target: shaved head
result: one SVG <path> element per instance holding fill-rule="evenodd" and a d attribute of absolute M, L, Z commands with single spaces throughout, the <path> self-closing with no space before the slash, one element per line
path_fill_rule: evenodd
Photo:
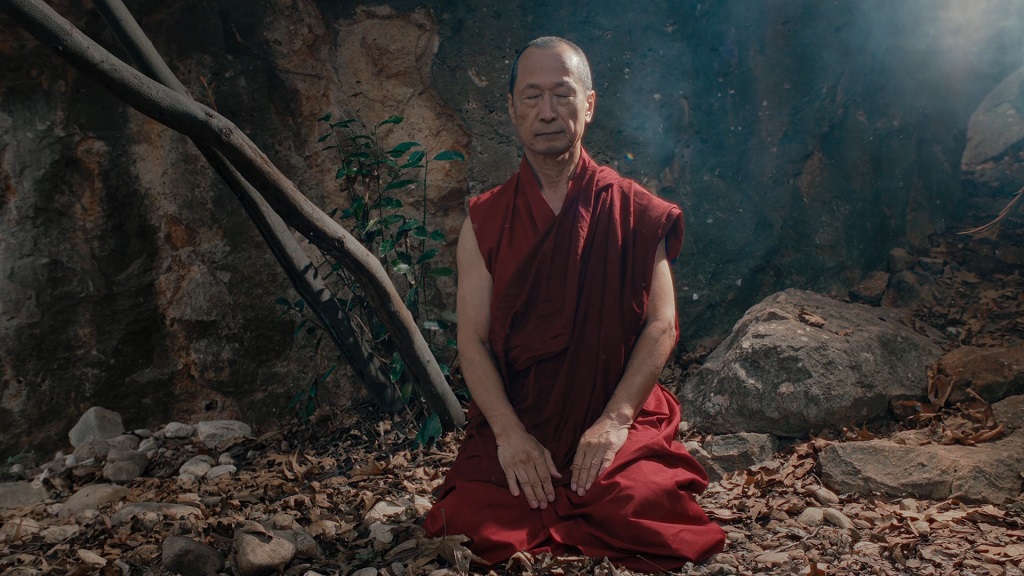
<path fill-rule="evenodd" d="M 527 44 L 516 56 L 512 66 L 509 82 L 509 94 L 513 94 L 518 73 L 519 62 L 522 55 L 528 48 L 551 48 L 564 47 L 568 49 L 573 56 L 568 63 L 572 76 L 583 90 L 588 93 L 593 90 L 593 86 L 590 65 L 582 49 L 572 42 L 563 38 L 554 36 L 544 36 L 536 39 Z"/>

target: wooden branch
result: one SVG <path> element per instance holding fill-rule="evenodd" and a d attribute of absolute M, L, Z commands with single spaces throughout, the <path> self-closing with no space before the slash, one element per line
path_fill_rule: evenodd
<path fill-rule="evenodd" d="M 378 260 L 341 226 L 311 203 L 234 124 L 214 111 L 159 84 L 126 65 L 83 34 L 39 0 L 0 0 L 0 8 L 21 26 L 71 64 L 111 91 L 118 98 L 145 115 L 218 151 L 256 189 L 283 220 L 350 271 L 387 327 L 428 404 L 437 412 L 444 427 L 449 430 L 465 423 L 464 414 L 413 319 Z"/>
<path fill-rule="evenodd" d="M 994 220 L 982 226 L 964 231 L 958 233 L 962 235 L 969 235 L 976 238 L 995 232 L 1003 222 L 1008 218 L 1021 206 L 1024 199 L 1024 187 L 1022 187 Z"/>
<path fill-rule="evenodd" d="M 287 276 L 295 290 L 308 305 L 338 349 L 354 368 L 362 384 L 380 408 L 389 411 L 396 411 L 403 406 L 399 389 L 391 382 L 388 372 L 353 326 L 350 318 L 321 279 L 313 263 L 295 240 L 287 226 L 263 199 L 220 153 L 193 140 L 197 147 L 237 197 Z M 175 76 L 121 0 L 95 0 L 95 6 L 137 66 L 147 75 L 184 96 L 191 98 L 186 88 Z"/>

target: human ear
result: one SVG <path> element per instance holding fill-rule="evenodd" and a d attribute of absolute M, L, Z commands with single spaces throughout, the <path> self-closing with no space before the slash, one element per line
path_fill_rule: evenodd
<path fill-rule="evenodd" d="M 586 104 L 587 102 L 585 120 L 589 124 L 593 118 L 595 108 L 596 100 L 596 92 L 592 90 L 586 95 Z"/>
<path fill-rule="evenodd" d="M 513 97 L 512 93 L 507 93 L 507 103 L 509 116 L 513 123 L 515 122 L 515 115 L 514 110 Z"/>

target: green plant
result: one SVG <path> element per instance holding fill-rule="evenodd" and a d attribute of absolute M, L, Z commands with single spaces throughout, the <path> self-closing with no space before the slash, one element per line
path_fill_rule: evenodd
<path fill-rule="evenodd" d="M 435 265 L 435 260 L 444 248 L 447 239 L 440 228 L 431 229 L 428 219 L 427 175 L 432 162 L 465 161 L 461 152 L 446 150 L 430 156 L 420 143 L 409 140 L 387 148 L 379 135 L 383 128 L 400 124 L 402 116 L 391 116 L 369 129 L 356 118 L 333 122 L 329 112 L 317 120 L 328 128 L 318 139 L 323 151 L 336 151 L 340 164 L 335 175 L 345 204 L 329 212 L 380 259 L 423 333 L 444 374 L 450 375 L 450 363 L 456 353 L 453 332 L 455 319 L 453 311 L 444 309 L 437 282 L 452 275 L 451 267 Z M 414 386 L 405 376 L 404 361 L 391 345 L 386 327 L 379 321 L 353 279 L 340 264 L 321 257 L 318 269 L 324 281 L 339 286 L 334 292 L 340 304 L 357 318 L 367 340 L 380 360 L 387 365 L 391 382 L 401 385 L 402 396 L 407 405 L 414 400 Z M 277 302 L 288 312 L 301 316 L 294 337 L 316 337 L 312 344 L 317 350 L 322 340 L 321 326 L 307 313 L 303 302 L 279 298 Z M 307 417 L 315 407 L 317 389 L 333 371 L 333 367 L 325 375 L 313 378 L 309 386 L 294 398 L 289 408 Z M 431 415 L 423 426 L 417 439 L 425 445 L 440 434 L 436 415 Z"/>

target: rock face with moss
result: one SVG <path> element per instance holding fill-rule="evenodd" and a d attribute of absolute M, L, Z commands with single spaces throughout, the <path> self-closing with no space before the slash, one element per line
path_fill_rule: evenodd
<path fill-rule="evenodd" d="M 753 5 L 746 2 L 692 3 L 656 0 L 637 12 L 609 2 L 569 7 L 560 2 L 370 2 L 358 8 L 349 3 L 218 0 L 210 3 L 129 5 L 167 61 L 197 99 L 232 119 L 318 204 L 328 209 L 342 203 L 334 178 L 338 159 L 319 149 L 317 118 L 328 112 L 372 123 L 397 113 L 407 119 L 381 135 L 390 144 L 414 139 L 430 150 L 461 149 L 469 161 L 442 165 L 430 175 L 427 211 L 451 241 L 456 236 L 466 196 L 502 182 L 517 167 L 517 144 L 509 125 L 504 94 L 508 68 L 517 49 L 535 36 L 558 32 L 584 47 L 593 64 L 599 106 L 586 143 L 593 155 L 685 208 L 688 238 L 676 271 L 684 343 L 723 335 L 748 307 L 783 287 L 843 292 L 884 261 L 894 245 L 913 250 L 955 220 L 965 199 L 958 172 L 968 119 L 984 96 L 1017 68 L 1023 41 L 1008 24 L 1024 12 L 1017 3 L 987 3 L 966 23 L 955 0 L 825 4 L 811 0 Z M 129 110 L 1 16 L 0 114 L 0 454 L 13 453 L 28 445 L 52 447 L 86 406 L 103 405 L 122 413 L 129 427 L 164 421 L 240 417 L 256 422 L 275 416 L 311 375 L 334 361 L 294 342 L 294 318 L 281 316 L 273 301 L 291 290 L 236 201 L 186 140 Z M 52 4 L 93 38 L 121 54 L 99 16 L 73 1 Z M 348 374 L 338 369 L 333 392 L 342 394 Z"/>

